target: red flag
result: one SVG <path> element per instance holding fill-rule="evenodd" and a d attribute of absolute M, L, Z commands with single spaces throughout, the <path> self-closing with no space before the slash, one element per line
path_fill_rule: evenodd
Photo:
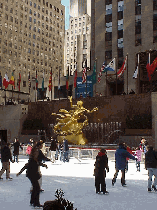
<path fill-rule="evenodd" d="M 9 80 L 7 74 L 5 74 L 5 76 L 3 80 L 3 85 L 5 88 L 6 90 L 9 84 Z"/>
<path fill-rule="evenodd" d="M 75 70 L 74 83 L 74 88 L 78 87 L 77 86 L 77 69 Z"/>
<path fill-rule="evenodd" d="M 21 78 L 21 74 L 19 72 L 19 79 L 18 86 L 20 92 L 20 88 Z"/>
<path fill-rule="evenodd" d="M 119 77 L 123 74 L 126 69 L 127 57 L 128 56 L 126 56 L 122 66 L 121 68 L 117 73 L 118 77 Z"/>
<path fill-rule="evenodd" d="M 149 81 L 151 80 L 151 76 L 154 72 L 157 66 L 157 59 L 156 57 L 151 65 L 148 63 L 147 62 L 146 68 L 148 73 Z"/>
<path fill-rule="evenodd" d="M 49 90 L 50 92 L 52 89 L 52 72 L 50 72 L 49 85 L 48 84 Z"/>

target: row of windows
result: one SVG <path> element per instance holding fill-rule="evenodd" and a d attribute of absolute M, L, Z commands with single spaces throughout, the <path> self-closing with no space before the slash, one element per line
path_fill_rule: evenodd
<path fill-rule="evenodd" d="M 32 3 L 32 1 L 30 1 L 30 6 L 34 6 L 34 8 L 38 8 L 39 11 L 40 9 L 40 5 L 35 4 L 37 3 Z M 50 9 L 52 9 L 53 7 L 54 11 L 57 11 L 55 12 L 59 13 L 59 8 L 56 8 L 56 6 L 52 6 L 52 4 L 50 4 Z M 24 10 L 24 5 L 23 7 L 22 3 L 20 6 L 21 10 Z M 5 5 L 5 10 L 8 11 L 8 5 Z M 0 3 L 0 8 L 3 8 L 3 3 Z M 63 15 L 63 10 L 60 10 L 60 14 Z M 44 6 L 42 9 L 42 12 L 44 12 L 45 10 Z M 18 7 L 18 2 L 16 2 L 16 7 Z M 46 2 L 46 6 L 48 7 L 48 2 Z M 24 2 L 28 4 L 28 1 L 27 0 Z M 26 12 L 28 10 L 26 9 L 25 9 Z M 46 10 L 47 13 L 49 11 L 47 10 Z M 14 1 L 12 0 L 12 4 Z M 45 5 L 44 2 L 43 5 Z M 27 8 L 26 6 L 25 8 Z M 7 2 L 8 4 L 8 1 Z"/>

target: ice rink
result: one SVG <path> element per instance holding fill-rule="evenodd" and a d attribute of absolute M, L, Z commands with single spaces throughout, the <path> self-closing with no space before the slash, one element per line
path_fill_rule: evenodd
<path fill-rule="evenodd" d="M 105 210 L 135 210 L 139 209 L 144 210 L 148 210 L 157 207 L 157 193 L 153 192 L 149 193 L 147 191 L 147 179 L 148 177 L 147 172 L 144 168 L 144 164 L 141 164 L 141 172 L 136 172 L 136 168 L 134 160 L 129 162 L 129 169 L 126 175 L 126 181 L 127 187 L 122 187 L 120 183 L 121 176 L 119 173 L 117 180 L 114 187 L 112 186 L 111 181 L 113 177 L 115 170 L 115 165 L 114 161 L 109 161 L 109 168 L 110 170 L 106 177 L 107 190 L 109 191 L 109 195 L 100 195 L 95 193 L 94 178 L 93 173 L 95 160 L 88 159 L 84 159 L 79 162 L 76 158 L 71 158 L 69 163 L 63 163 L 58 160 L 53 164 L 50 162 L 46 162 L 48 169 L 41 167 L 41 171 L 43 176 L 42 179 L 43 180 L 42 187 L 45 191 L 40 194 L 40 203 L 43 204 L 46 200 L 55 200 L 55 193 L 56 189 L 62 189 L 65 193 L 64 198 L 74 203 L 74 208 L 77 208 L 79 210 L 97 210 L 101 209 Z M 11 177 L 13 177 L 13 181 L 6 181 L 5 174 L 2 175 L 4 181 L 0 181 L 0 209 L 11 210 L 28 210 L 33 208 L 29 205 L 30 199 L 30 195 L 29 191 L 31 186 L 30 182 L 26 176 L 26 170 L 17 178 L 16 175 L 28 160 L 25 156 L 20 156 L 19 163 L 11 163 Z M 1 162 L 0 167 L 1 169 Z"/>

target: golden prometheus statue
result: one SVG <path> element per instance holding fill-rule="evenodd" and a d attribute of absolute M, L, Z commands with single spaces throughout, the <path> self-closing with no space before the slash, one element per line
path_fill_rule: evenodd
<path fill-rule="evenodd" d="M 59 110 L 60 114 L 54 113 L 50 114 L 53 115 L 58 116 L 61 118 L 57 118 L 58 123 L 54 126 L 54 131 L 56 135 L 57 133 L 58 139 L 60 142 L 66 135 L 66 139 L 70 142 L 74 144 L 81 144 L 83 145 L 87 143 L 87 140 L 83 135 L 82 131 L 83 127 L 88 125 L 88 119 L 86 115 L 86 113 L 91 113 L 98 110 L 98 108 L 97 107 L 92 110 L 91 111 L 83 107 L 83 101 L 77 101 L 77 105 L 72 105 L 72 96 L 70 97 L 68 97 L 70 101 L 72 109 L 69 111 L 62 109 Z"/>

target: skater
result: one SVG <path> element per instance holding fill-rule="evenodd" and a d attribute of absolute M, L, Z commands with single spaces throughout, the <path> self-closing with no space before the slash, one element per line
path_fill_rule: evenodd
<path fill-rule="evenodd" d="M 11 152 L 9 147 L 5 141 L 2 142 L 1 152 L 1 156 L 2 168 L 0 172 L 0 180 L 3 180 L 2 176 L 1 178 L 2 175 L 5 171 L 6 169 L 6 179 L 8 180 L 12 180 L 12 178 L 10 176 L 10 164 L 9 160 L 13 163 Z"/>
<path fill-rule="evenodd" d="M 20 171 L 20 172 L 15 175 L 18 176 L 26 169 L 27 169 L 26 173 L 26 177 L 30 180 L 33 187 L 33 189 L 31 193 L 31 196 L 30 205 L 33 205 L 35 207 L 42 207 L 44 206 L 40 204 L 39 200 L 40 188 L 38 180 L 39 180 L 41 176 L 38 170 L 39 165 L 43 166 L 44 167 L 48 168 L 46 164 L 40 163 L 38 162 L 39 150 L 37 146 L 38 145 L 34 145 L 31 152 L 30 157 L 28 161 L 25 165 Z"/>
<path fill-rule="evenodd" d="M 120 169 L 122 174 L 121 179 L 121 184 L 122 186 L 126 186 L 125 179 L 125 175 L 126 161 L 126 157 L 130 158 L 131 159 L 135 160 L 136 158 L 127 151 L 124 146 L 124 143 L 119 143 L 119 147 L 116 151 L 115 156 L 115 171 L 116 169 L 114 176 L 114 178 L 112 180 L 112 186 L 114 186 L 114 184 L 116 181 L 116 179 L 119 171 Z"/>
<path fill-rule="evenodd" d="M 137 171 L 141 172 L 140 171 L 140 164 L 141 160 L 142 152 L 140 149 L 140 147 L 137 147 L 135 153 L 135 157 L 137 158 L 136 163 L 136 165 Z"/>
<path fill-rule="evenodd" d="M 130 147 L 126 144 L 124 142 L 124 145 L 127 151 L 132 155 L 132 151 Z M 126 167 L 125 172 L 128 172 L 128 162 L 129 158 L 127 156 L 126 161 Z"/>
<path fill-rule="evenodd" d="M 51 153 L 51 160 L 55 162 L 56 157 L 57 143 L 56 139 L 53 139 L 51 136 L 51 145 L 49 149 Z"/>
<path fill-rule="evenodd" d="M 151 192 L 152 191 L 151 187 L 152 184 L 152 188 L 155 190 L 153 191 L 156 191 L 157 177 L 157 153 L 154 151 L 153 146 L 148 146 L 148 150 L 145 155 L 145 167 L 147 171 L 148 169 L 148 192 Z M 153 174 L 155 178 L 154 179 L 153 185 L 152 182 L 152 178 Z"/>
<path fill-rule="evenodd" d="M 19 146 L 20 147 L 22 151 L 23 149 L 20 144 L 17 138 L 15 138 L 15 141 L 12 146 L 14 146 L 13 154 L 14 158 L 14 163 L 16 159 L 17 164 L 18 162 L 19 150 Z"/>
<path fill-rule="evenodd" d="M 26 151 L 26 155 L 30 155 L 31 153 L 32 147 L 30 143 L 28 143 Z"/>
<path fill-rule="evenodd" d="M 63 142 L 63 160 L 64 164 L 66 162 L 64 161 L 69 162 L 68 153 L 69 155 L 69 149 L 68 142 L 64 137 Z"/>
<path fill-rule="evenodd" d="M 59 144 L 59 158 L 61 162 L 63 158 L 63 144 Z"/>
<path fill-rule="evenodd" d="M 97 156 L 96 157 L 95 167 L 94 171 L 95 181 L 96 193 L 99 194 L 102 192 L 104 193 L 102 194 L 107 194 L 110 192 L 106 191 L 106 182 L 105 184 L 106 170 L 105 170 L 106 168 L 108 173 L 109 171 L 108 162 L 108 158 L 106 152 L 106 150 L 105 149 L 101 149 Z M 101 186 L 101 192 L 100 189 L 100 184 Z"/>

